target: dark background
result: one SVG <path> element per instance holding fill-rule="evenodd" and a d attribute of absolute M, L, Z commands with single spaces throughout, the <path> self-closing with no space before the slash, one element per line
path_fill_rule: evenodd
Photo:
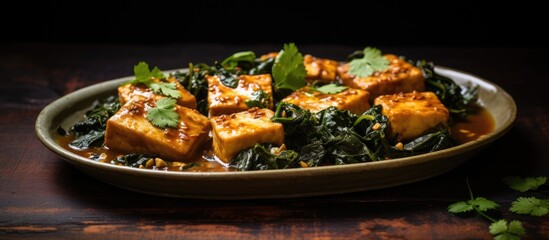
<path fill-rule="evenodd" d="M 523 1 L 516 1 L 506 4 L 501 1 L 496 4 L 483 4 L 479 1 L 441 1 L 437 3 L 418 1 L 399 2 L 395 1 L 323 1 L 306 2 L 290 1 L 258 1 L 254 2 L 230 1 L 215 2 L 199 0 L 175 2 L 151 1 L 144 3 L 133 1 L 120 1 L 115 3 L 101 4 L 95 1 L 75 1 L 68 3 L 53 1 L 37 4 L 21 1 L 5 6 L 1 16 L 3 33 L 1 41 L 5 43 L 77 43 L 142 44 L 150 45 L 184 43 L 213 43 L 230 44 L 269 43 L 280 44 L 293 41 L 297 44 L 332 44 L 366 46 L 494 46 L 498 47 L 519 46 L 546 46 L 549 41 L 547 34 L 547 14 L 542 7 Z"/>

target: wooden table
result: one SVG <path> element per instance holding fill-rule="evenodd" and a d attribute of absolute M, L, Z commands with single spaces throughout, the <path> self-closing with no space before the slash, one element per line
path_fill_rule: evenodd
<path fill-rule="evenodd" d="M 448 205 L 454 202 L 469 199 L 464 179 L 468 178 L 476 195 L 485 197 L 501 204 L 500 218 L 521 220 L 527 232 L 525 239 L 549 239 L 549 215 L 538 218 L 514 214 L 508 211 L 511 202 L 521 194 L 506 187 L 500 179 L 509 175 L 528 176 L 549 176 L 549 111 L 547 94 L 549 48 L 516 48 L 380 47 L 385 52 L 391 52 L 417 59 L 422 57 L 438 64 L 470 72 L 496 83 L 505 89 L 514 97 L 519 109 L 517 123 L 511 131 L 472 159 L 456 169 L 437 177 L 407 185 L 372 191 L 309 198 L 232 201 L 179 199 L 151 196 L 125 190 L 100 182 L 81 173 L 43 146 L 35 135 L 34 124 L 39 111 L 54 99 L 80 88 L 103 81 L 132 74 L 132 66 L 139 61 L 146 61 L 163 69 L 185 68 L 189 62 L 198 63 L 220 60 L 236 51 L 251 50 L 261 53 L 280 50 L 281 45 L 226 46 L 193 44 L 144 46 L 140 45 L 100 45 L 10 44 L 0 46 L 0 157 L 0 239 L 141 239 L 169 239 L 181 238 L 204 239 L 325 239 L 330 238 L 365 239 L 491 239 L 488 229 L 489 222 L 479 217 L 458 217 L 447 212 Z M 299 50 L 314 55 L 343 60 L 348 54 L 362 46 L 304 45 Z M 543 195 L 549 198 L 546 186 Z"/>

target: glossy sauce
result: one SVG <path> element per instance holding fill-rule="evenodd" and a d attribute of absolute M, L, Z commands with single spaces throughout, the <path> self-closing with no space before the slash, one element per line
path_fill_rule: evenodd
<path fill-rule="evenodd" d="M 461 144 L 478 139 L 493 131 L 495 127 L 495 123 L 490 113 L 483 108 L 479 107 L 474 107 L 475 113 L 468 115 L 466 120 L 455 122 L 451 127 L 451 133 L 457 140 Z M 216 158 L 212 152 L 210 142 L 205 149 L 201 150 L 203 154 L 192 159 L 181 162 L 166 162 L 168 166 L 163 168 L 157 168 L 153 166 L 151 169 L 174 171 L 201 172 L 225 172 L 233 170 Z M 72 135 L 66 136 L 59 136 L 57 140 L 60 145 L 71 152 L 83 157 L 91 159 L 98 155 L 100 156 L 96 161 L 111 163 L 117 156 L 124 155 L 124 153 L 116 152 L 104 147 L 81 150 L 73 149 L 68 145 L 76 138 Z"/>

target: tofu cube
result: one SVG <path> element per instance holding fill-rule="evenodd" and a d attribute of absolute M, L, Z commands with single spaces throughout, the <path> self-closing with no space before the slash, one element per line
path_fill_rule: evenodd
<path fill-rule="evenodd" d="M 217 157 L 224 162 L 229 162 L 242 150 L 252 147 L 257 143 L 270 143 L 280 146 L 284 141 L 284 132 L 283 125 L 279 123 L 271 122 L 270 118 L 274 115 L 274 111 L 267 109 L 263 109 L 253 108 L 242 112 L 214 117 L 210 119 L 212 127 L 213 143 L 213 150 Z"/>
<path fill-rule="evenodd" d="M 226 86 L 221 83 L 219 76 L 207 76 L 208 88 L 208 94 L 207 98 L 209 107 L 209 117 L 216 116 L 244 111 L 250 108 L 244 103 L 251 98 L 253 93 L 262 89 L 269 97 L 264 100 L 268 102 L 268 108 L 273 109 L 272 88 L 271 84 L 272 80 L 270 74 L 262 74 L 260 75 L 242 75 L 238 76 L 239 80 L 238 84 L 236 88 L 231 88 Z"/>
<path fill-rule="evenodd" d="M 339 64 L 336 60 L 317 58 L 307 54 L 304 57 L 304 65 L 307 72 L 306 79 L 313 81 L 318 80 L 322 82 L 332 82 L 336 80 L 337 70 Z"/>
<path fill-rule="evenodd" d="M 449 111 L 440 101 L 436 95 L 432 92 L 413 92 L 409 93 L 403 93 L 391 95 L 385 95 L 377 97 L 374 102 L 374 105 L 382 105 L 382 115 L 387 116 L 390 128 L 393 135 L 399 135 L 399 140 L 411 140 L 424 134 L 433 128 L 439 125 L 447 126 L 449 117 Z"/>
<path fill-rule="evenodd" d="M 381 72 L 376 72 L 372 75 L 367 77 L 356 77 L 348 72 L 349 70 L 349 63 L 345 64 L 338 67 L 338 74 L 342 82 L 346 85 L 351 87 L 365 90 L 371 93 L 370 100 L 372 100 L 379 96 L 384 95 L 400 93 L 401 92 L 424 91 L 425 88 L 424 77 L 420 69 L 401 59 L 394 55 L 388 54 L 388 55 L 383 56 L 389 60 L 390 64 L 388 68 Z"/>
<path fill-rule="evenodd" d="M 141 153 L 148 154 L 175 161 L 184 161 L 198 155 L 204 144 L 209 138 L 209 132 L 211 128 L 209 119 L 198 112 L 196 110 L 176 105 L 176 111 L 180 117 L 177 128 L 172 128 L 162 129 L 151 124 L 146 118 L 146 110 L 156 106 L 156 103 L 153 98 L 146 98 L 139 96 L 133 98 L 122 106 L 120 110 L 107 121 L 105 137 L 105 143 L 108 148 L 117 151 L 131 153 Z"/>
<path fill-rule="evenodd" d="M 155 93 L 151 89 L 146 86 L 142 84 L 126 84 L 118 87 L 118 93 L 121 104 L 124 104 L 129 101 L 135 96 L 141 96 L 147 98 L 152 98 L 156 100 L 165 97 L 164 95 Z M 197 105 L 195 96 L 186 90 L 174 77 L 169 77 L 166 82 L 175 83 L 178 90 L 181 96 L 177 100 L 177 104 L 185 107 L 195 109 Z M 157 79 L 154 81 L 158 82 L 161 81 Z"/>
<path fill-rule="evenodd" d="M 300 106 L 301 108 L 308 109 L 312 112 L 317 112 L 327 108 L 333 106 L 341 110 L 348 110 L 356 114 L 362 114 L 371 107 L 369 103 L 369 93 L 364 90 L 349 88 L 339 93 L 333 94 L 326 94 L 312 90 L 310 86 L 307 86 L 297 90 L 282 100 L 282 102 L 288 102 Z"/>

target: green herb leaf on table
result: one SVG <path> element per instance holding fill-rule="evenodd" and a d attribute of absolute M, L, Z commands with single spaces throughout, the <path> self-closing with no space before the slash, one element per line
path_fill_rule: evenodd
<path fill-rule="evenodd" d="M 523 179 L 523 178 L 516 176 L 510 176 L 503 179 L 504 183 L 508 185 L 510 188 L 521 192 L 525 192 L 531 190 L 535 190 L 539 187 L 547 183 L 547 177 L 528 177 Z"/>
<path fill-rule="evenodd" d="M 549 199 L 540 199 L 533 197 L 520 197 L 516 199 L 518 200 L 513 201 L 511 206 L 509 210 L 515 213 L 536 216 L 543 216 L 549 213 Z"/>
<path fill-rule="evenodd" d="M 344 86 L 340 86 L 332 83 L 333 84 L 328 84 L 317 88 L 315 87 L 310 89 L 326 94 L 336 94 L 342 92 L 348 88 L 349 87 Z"/>
<path fill-rule="evenodd" d="M 149 120 L 154 126 L 162 128 L 175 128 L 178 126 L 179 118 L 179 114 L 175 112 L 176 99 L 171 98 L 162 98 L 156 102 L 157 106 L 148 110 L 147 116 L 147 120 Z"/>
<path fill-rule="evenodd" d="M 177 89 L 176 83 L 160 82 L 154 82 L 153 79 L 157 79 L 162 80 L 166 78 L 160 69 L 155 66 L 151 72 L 148 64 L 144 62 L 141 62 L 136 65 L 135 64 L 134 69 L 135 79 L 124 84 L 143 84 L 150 88 L 155 92 L 169 97 L 176 98 L 180 98 L 180 93 Z"/>
<path fill-rule="evenodd" d="M 475 198 L 467 201 L 463 201 L 459 202 L 449 205 L 448 210 L 449 212 L 454 213 L 462 213 L 470 211 L 475 209 L 476 208 L 480 211 L 486 211 L 492 209 L 497 209 L 500 205 L 496 203 L 495 202 L 482 197 L 477 197 Z"/>
<path fill-rule="evenodd" d="M 520 221 L 513 220 L 508 224 L 506 220 L 499 220 L 499 221 L 492 223 L 489 227 L 490 232 L 494 237 L 494 239 L 499 240 L 519 240 L 522 235 L 523 237 L 526 233 Z"/>
<path fill-rule="evenodd" d="M 353 59 L 349 64 L 349 73 L 354 75 L 358 77 L 367 77 L 371 75 L 377 71 L 382 71 L 386 70 L 389 66 L 389 61 L 382 55 L 380 50 L 375 48 L 370 47 L 366 47 L 363 51 L 363 57 L 358 59 Z"/>
<path fill-rule="evenodd" d="M 249 62 L 253 63 L 256 58 L 256 56 L 254 52 L 250 51 L 245 51 L 243 52 L 239 52 L 235 53 L 229 57 L 222 61 L 221 65 L 225 68 L 229 70 L 229 69 L 233 69 L 237 67 L 239 62 Z"/>
<path fill-rule="evenodd" d="M 294 91 L 306 85 L 305 78 L 306 74 L 306 70 L 303 61 L 304 61 L 303 56 L 293 42 L 288 44 L 284 44 L 283 50 L 281 50 L 275 60 L 272 71 L 272 74 L 275 81 L 275 89 L 289 89 Z"/>

